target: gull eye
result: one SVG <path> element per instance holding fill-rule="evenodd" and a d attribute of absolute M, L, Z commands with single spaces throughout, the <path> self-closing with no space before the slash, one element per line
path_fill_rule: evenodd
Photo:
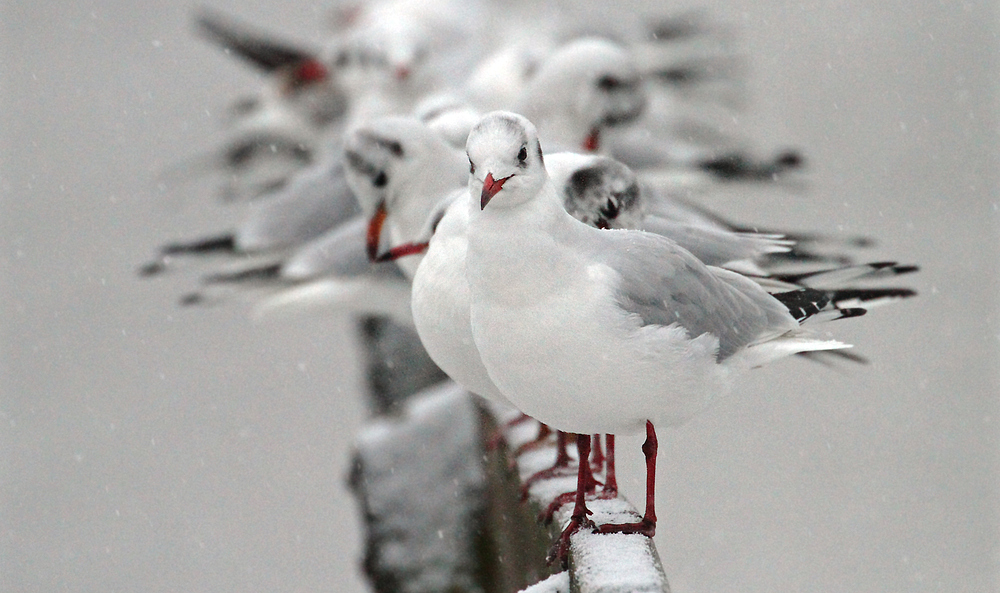
<path fill-rule="evenodd" d="M 393 156 L 397 157 L 401 157 L 405 154 L 402 146 L 400 142 L 394 141 L 386 141 L 386 146 Z"/>
<path fill-rule="evenodd" d="M 384 171 L 379 171 L 373 180 L 374 187 L 380 188 L 385 187 L 388 181 L 388 177 Z"/>
<path fill-rule="evenodd" d="M 523 163 L 526 161 L 527 155 L 526 146 L 522 145 L 517 155 L 519 162 Z"/>

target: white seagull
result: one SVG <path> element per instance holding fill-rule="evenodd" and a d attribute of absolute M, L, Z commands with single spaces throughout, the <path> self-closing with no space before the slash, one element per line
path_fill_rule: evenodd
<path fill-rule="evenodd" d="M 739 372 L 800 352 L 848 348 L 844 343 L 809 336 L 784 301 L 821 311 L 825 296 L 808 288 L 792 292 L 793 298 L 773 297 L 753 281 L 731 271 L 705 265 L 670 239 L 649 233 L 626 230 L 600 231 L 579 222 L 564 210 L 546 171 L 535 127 L 522 116 L 504 111 L 487 114 L 470 133 L 467 148 L 470 164 L 467 268 L 472 336 L 490 378 L 502 394 L 523 412 L 557 429 L 581 435 L 647 431 L 647 495 L 645 516 L 635 524 L 602 526 L 601 532 L 655 532 L 654 492 L 655 425 L 679 425 L 692 417 L 728 388 Z M 572 519 L 561 539 L 564 552 L 570 534 L 588 523 L 582 469 Z M 580 437 L 581 459 L 589 445 L 589 437 Z M 843 310 L 838 317 L 860 314 L 857 310 Z"/>
<path fill-rule="evenodd" d="M 412 306 L 414 323 L 423 344 L 431 357 L 446 374 L 472 392 L 498 403 L 511 405 L 491 381 L 478 353 L 471 334 L 469 289 L 465 274 L 469 212 L 467 203 L 468 189 L 464 187 L 449 194 L 431 213 L 418 240 L 427 241 L 427 249 L 413 276 Z M 758 255 L 788 248 L 771 236 L 739 234 L 666 220 L 643 212 L 636 178 L 627 167 L 605 157 L 565 152 L 550 155 L 546 164 L 564 207 L 581 221 L 597 228 L 641 228 L 645 225 L 656 226 L 656 230 L 673 232 L 695 249 L 700 248 L 704 258 L 716 258 L 716 263 L 754 258 Z M 395 245 L 383 259 L 391 259 L 418 252 L 422 243 Z"/>

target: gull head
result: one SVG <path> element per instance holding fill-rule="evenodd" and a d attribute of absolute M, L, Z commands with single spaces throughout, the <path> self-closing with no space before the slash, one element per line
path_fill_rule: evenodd
<path fill-rule="evenodd" d="M 496 198 L 496 207 L 506 208 L 528 201 L 538 193 L 548 178 L 536 129 L 532 123 L 522 116 L 511 112 L 495 111 L 485 115 L 470 131 L 466 147 L 470 165 L 469 190 L 473 195 L 480 195 L 480 206 L 482 210 Z"/>
<path fill-rule="evenodd" d="M 565 210 L 575 218 L 591 226 L 604 229 L 615 228 L 639 228 L 643 215 L 638 179 L 634 172 L 625 165 L 611 158 L 595 156 L 591 162 L 571 171 L 562 187 Z"/>
<path fill-rule="evenodd" d="M 600 129 L 631 122 L 642 114 L 647 102 L 640 71 L 631 53 L 609 40 L 597 38 L 582 38 L 564 45 L 542 64 L 522 98 L 521 111 L 537 122 L 546 140 L 577 149 L 597 150 Z"/>
<path fill-rule="evenodd" d="M 429 34 L 422 26 L 399 19 L 384 19 L 356 29 L 328 50 L 329 60 L 341 75 L 360 75 L 359 81 L 370 83 L 380 79 L 404 85 L 423 67 L 429 52 Z"/>
<path fill-rule="evenodd" d="M 344 138 L 344 169 L 347 182 L 370 221 L 368 236 L 369 258 L 376 259 L 382 226 L 390 216 L 397 215 L 393 224 L 416 225 L 423 221 L 430 208 L 448 191 L 461 185 L 464 179 L 464 160 L 460 151 L 447 144 L 439 134 L 414 117 L 391 116 L 377 119 L 351 130 Z"/>
<path fill-rule="evenodd" d="M 391 207 L 393 202 L 408 185 L 418 178 L 424 165 L 434 166 L 433 157 L 436 151 L 447 147 L 442 138 L 417 119 L 411 117 L 391 116 L 376 119 L 355 128 L 344 136 L 344 158 L 346 179 L 364 211 L 371 214 L 380 203 Z"/>

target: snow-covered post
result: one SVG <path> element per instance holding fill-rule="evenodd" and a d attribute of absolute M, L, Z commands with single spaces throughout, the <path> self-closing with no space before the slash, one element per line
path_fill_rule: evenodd
<path fill-rule="evenodd" d="M 376 593 L 420 593 L 441 592 L 510 593 L 515 591 L 601 593 L 669 591 L 652 540 L 640 535 L 598 535 L 580 532 L 571 539 L 568 572 L 546 564 L 546 554 L 568 519 L 572 504 L 557 511 L 553 524 L 546 529 L 535 517 L 557 494 L 575 489 L 575 472 L 532 484 L 527 503 L 520 501 L 523 479 L 553 462 L 555 449 L 549 444 L 520 455 L 515 468 L 509 454 L 537 433 L 537 423 L 523 423 L 501 429 L 481 400 L 448 381 L 426 386 L 443 376 L 428 358 L 411 330 L 374 318 L 363 323 L 374 418 L 360 431 L 351 482 L 363 512 L 367 533 L 364 568 Z M 634 521 L 635 510 L 623 499 L 588 502 L 597 523 Z"/>
<path fill-rule="evenodd" d="M 372 316 L 359 320 L 358 327 L 365 359 L 369 404 L 373 415 L 377 416 L 392 413 L 399 404 L 422 389 L 448 379 L 446 375 L 435 365 L 423 348 L 414 329 L 396 323 L 389 318 Z"/>
<path fill-rule="evenodd" d="M 549 574 L 544 560 L 548 537 L 525 506 L 519 503 L 516 473 L 511 471 L 501 448 L 485 446 L 496 430 L 480 399 L 451 384 L 429 359 L 413 330 L 382 318 L 371 318 L 361 321 L 360 330 L 366 361 L 370 403 L 374 418 L 360 431 L 351 482 L 363 512 L 366 528 L 365 570 L 376 592 L 479 591 L 487 593 L 516 591 Z"/>

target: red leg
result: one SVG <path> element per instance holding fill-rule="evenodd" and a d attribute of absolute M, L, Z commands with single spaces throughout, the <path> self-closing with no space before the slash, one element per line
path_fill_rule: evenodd
<path fill-rule="evenodd" d="M 592 441 L 592 465 L 594 471 L 600 471 L 603 469 L 605 461 L 605 456 L 601 446 L 600 434 L 594 434 Z"/>
<path fill-rule="evenodd" d="M 589 488 L 593 488 L 593 476 L 590 470 L 589 461 L 591 443 L 589 435 L 577 435 L 577 443 L 580 459 L 578 471 L 578 482 L 575 497 L 575 506 L 569 523 L 563 531 L 549 555 L 548 559 L 550 563 L 557 559 L 565 566 L 568 557 L 569 541 L 572 534 L 584 527 L 592 527 L 592 523 L 587 516 L 590 512 L 586 506 L 586 494 Z"/>
<path fill-rule="evenodd" d="M 553 465 L 549 468 L 535 473 L 525 480 L 521 487 L 521 498 L 522 502 L 526 500 L 528 495 L 528 491 L 531 485 L 538 481 L 562 475 L 565 469 L 568 468 L 572 460 L 569 455 L 567 447 L 568 435 L 561 431 L 557 431 L 557 457 Z"/>
<path fill-rule="evenodd" d="M 548 437 L 552 432 L 551 428 L 547 425 L 543 423 L 539 423 L 539 428 L 538 433 L 534 439 L 523 444 L 516 449 L 514 456 L 517 457 L 526 452 L 537 448 L 543 445 L 547 442 Z"/>
<path fill-rule="evenodd" d="M 615 436 L 611 434 L 605 435 L 606 441 L 606 459 L 605 463 L 606 469 L 604 486 L 599 496 L 601 499 L 611 499 L 617 497 L 618 493 L 615 466 Z"/>
<path fill-rule="evenodd" d="M 642 447 L 646 463 L 646 491 L 645 514 L 640 522 L 625 524 L 609 524 L 603 525 L 597 530 L 601 533 L 640 533 L 652 537 L 655 532 L 656 521 L 655 508 L 655 467 L 658 445 L 655 431 L 651 422 L 647 421 L 646 426 L 646 439 Z"/>
<path fill-rule="evenodd" d="M 580 450 L 579 443 L 582 435 L 577 435 L 578 449 L 581 467 L 578 471 L 578 491 L 580 481 L 579 474 L 583 473 L 584 490 L 586 494 L 593 494 L 596 490 L 596 486 L 600 484 L 594 476 L 592 466 L 588 459 L 589 457 L 590 442 L 588 439 L 587 451 Z M 555 512 L 564 505 L 574 501 L 576 497 L 577 491 L 563 493 L 555 497 L 546 508 L 538 517 L 538 521 L 547 525 L 552 522 Z"/>

